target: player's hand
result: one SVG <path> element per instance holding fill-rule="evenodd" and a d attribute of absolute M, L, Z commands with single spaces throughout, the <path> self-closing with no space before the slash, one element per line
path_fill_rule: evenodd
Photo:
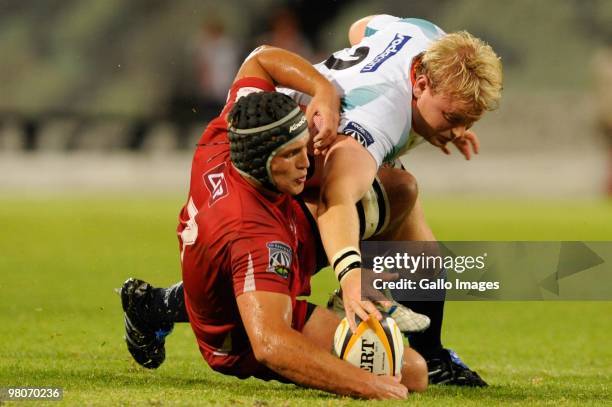
<path fill-rule="evenodd" d="M 326 89 L 315 93 L 307 107 L 306 112 L 306 117 L 309 124 L 310 133 L 314 135 L 313 142 L 315 155 L 321 154 L 325 154 L 336 138 L 339 120 L 340 104 L 340 100 L 334 87 L 327 87 Z"/>
<path fill-rule="evenodd" d="M 408 395 L 408 390 L 405 386 L 401 384 L 401 376 L 393 376 L 383 375 L 381 376 L 376 376 L 376 380 L 372 382 L 374 388 L 372 394 L 368 397 L 376 399 L 405 399 Z"/>
<path fill-rule="evenodd" d="M 470 160 L 472 156 L 472 152 L 477 155 L 479 152 L 480 143 L 477 136 L 474 132 L 467 130 L 464 135 L 451 141 L 455 146 L 466 159 L 466 160 Z M 447 146 L 445 145 L 439 148 L 446 154 L 450 155 L 451 153 Z"/>
<path fill-rule="evenodd" d="M 355 333 L 357 326 L 355 320 L 355 315 L 357 315 L 364 321 L 368 319 L 370 315 L 380 320 L 382 319 L 382 315 L 380 312 L 372 302 L 367 300 L 362 300 L 361 289 L 361 269 L 357 268 L 350 271 L 342 280 L 341 284 L 343 300 L 346 315 L 351 331 Z"/>

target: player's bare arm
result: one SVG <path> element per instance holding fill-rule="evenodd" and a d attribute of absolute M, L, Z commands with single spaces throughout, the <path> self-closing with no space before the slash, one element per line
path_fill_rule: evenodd
<path fill-rule="evenodd" d="M 387 376 L 376 376 L 360 369 L 334 356 L 308 339 L 302 334 L 291 328 L 291 301 L 289 296 L 279 293 L 256 291 L 242 294 L 237 299 L 238 308 L 256 359 L 282 376 L 298 384 L 339 394 L 378 399 L 406 399 L 408 389 L 399 383 L 399 378 Z"/>
<path fill-rule="evenodd" d="M 327 155 L 324 164 L 317 220 L 323 244 L 328 257 L 343 290 L 344 304 L 352 331 L 356 328 L 354 317 L 355 313 L 365 320 L 371 314 L 380 319 L 381 315 L 372 302 L 361 300 L 361 284 L 359 247 L 359 222 L 355 203 L 362 198 L 372 183 L 377 171 L 377 165 L 373 158 L 355 139 L 345 136 L 339 136 Z"/>
<path fill-rule="evenodd" d="M 236 76 L 235 80 L 247 77 L 259 77 L 275 84 L 284 86 L 311 95 L 312 99 L 307 108 L 306 115 L 310 127 L 314 129 L 315 115 L 317 115 L 318 133 L 313 136 L 315 154 L 324 153 L 334 140 L 336 135 L 339 120 L 340 100 L 334 86 L 307 61 L 298 55 L 282 49 L 264 45 L 253 51 L 241 66 Z"/>

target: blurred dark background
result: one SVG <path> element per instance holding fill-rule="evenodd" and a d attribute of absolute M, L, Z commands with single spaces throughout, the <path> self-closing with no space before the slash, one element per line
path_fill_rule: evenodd
<path fill-rule="evenodd" d="M 608 165 L 611 113 L 606 106 L 611 91 L 612 0 L 530 0 L 504 1 L 476 0 L 290 1 L 270 0 L 238 1 L 86 0 L 0 1 L 0 156 L 5 168 L 16 168 L 33 154 L 58 155 L 60 161 L 80 152 L 96 156 L 127 152 L 170 155 L 190 151 L 207 121 L 218 113 L 239 64 L 252 49 L 261 44 L 271 44 L 295 51 L 314 63 L 324 60 L 332 51 L 348 46 L 347 31 L 351 23 L 362 16 L 381 13 L 429 19 L 447 31 L 465 29 L 489 42 L 504 60 L 505 88 L 501 109 L 477 127 L 491 162 L 481 164 L 495 167 L 500 193 L 529 176 L 548 185 L 557 177 L 574 186 L 572 190 L 561 184 L 550 187 L 563 193 L 602 193 L 611 170 Z M 0 180 L 0 188 L 18 185 L 4 176 Z M 445 158 L 428 152 L 422 162 Z M 522 192 L 542 191 L 537 185 Z M 413 162 L 418 173 L 419 158 Z"/>

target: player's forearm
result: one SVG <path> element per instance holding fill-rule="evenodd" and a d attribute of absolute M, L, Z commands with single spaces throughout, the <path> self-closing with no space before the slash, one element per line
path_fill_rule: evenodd
<path fill-rule="evenodd" d="M 298 384 L 342 395 L 350 395 L 369 398 L 376 396 L 371 387 L 376 377 L 322 350 L 296 331 L 289 329 L 282 333 L 268 335 L 266 339 L 265 350 L 256 355 L 267 366 L 284 377 Z"/>
<path fill-rule="evenodd" d="M 359 143 L 348 137 L 344 137 L 332 147 L 326 159 L 324 168 L 320 199 L 317 216 L 317 221 L 323 244 L 329 261 L 333 266 L 333 259 L 340 251 L 350 247 L 357 248 L 359 241 L 359 219 L 355 204 L 365 195 L 375 176 L 377 169 L 375 161 Z"/>
<path fill-rule="evenodd" d="M 330 264 L 333 265 L 333 257 L 342 250 L 348 247 L 359 248 L 359 220 L 357 210 L 354 202 L 348 200 L 343 202 L 328 204 L 320 203 L 317 215 L 317 222 L 322 242 Z"/>
<path fill-rule="evenodd" d="M 262 46 L 252 55 L 262 68 L 270 77 L 274 83 L 311 95 L 320 94 L 324 93 L 336 98 L 336 91 L 332 84 L 311 65 L 308 61 L 296 54 L 286 50 L 269 46 Z"/>

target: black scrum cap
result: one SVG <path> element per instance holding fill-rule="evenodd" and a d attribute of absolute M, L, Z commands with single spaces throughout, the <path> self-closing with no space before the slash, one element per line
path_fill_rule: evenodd
<path fill-rule="evenodd" d="M 242 173 L 256 180 L 265 187 L 273 191 L 278 192 L 271 175 L 270 168 L 271 161 L 281 148 L 306 132 L 308 127 L 305 116 L 297 104 L 289 96 L 276 92 L 255 92 L 242 97 L 235 103 L 229 114 L 229 124 L 230 158 L 235 167 Z"/>

